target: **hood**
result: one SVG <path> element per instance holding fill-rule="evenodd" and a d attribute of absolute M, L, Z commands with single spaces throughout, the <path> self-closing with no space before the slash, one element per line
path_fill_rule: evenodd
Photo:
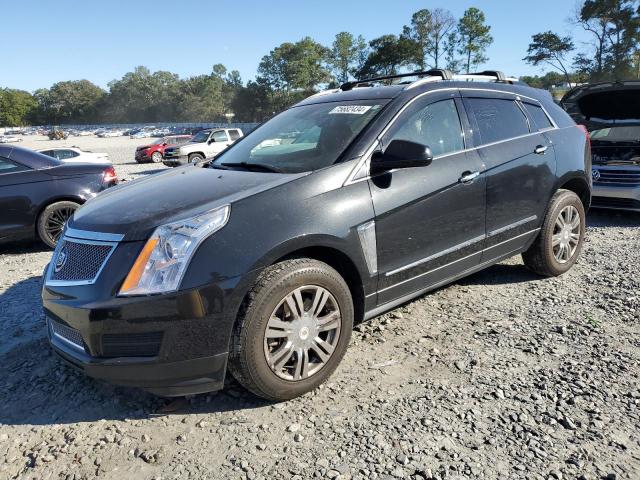
<path fill-rule="evenodd" d="M 640 81 L 626 81 L 624 82 L 608 82 L 579 86 L 572 89 L 562 98 L 560 104 L 574 120 L 578 124 L 584 125 L 591 131 L 597 129 L 623 125 L 632 126 L 640 125 Z"/>
<path fill-rule="evenodd" d="M 192 216 L 239 200 L 291 181 L 307 174 L 281 174 L 200 168 L 192 166 L 185 166 L 149 176 L 108 189 L 86 204 L 75 213 L 69 224 L 71 228 L 99 232 L 125 234 L 124 241 L 145 240 L 157 226 Z"/>

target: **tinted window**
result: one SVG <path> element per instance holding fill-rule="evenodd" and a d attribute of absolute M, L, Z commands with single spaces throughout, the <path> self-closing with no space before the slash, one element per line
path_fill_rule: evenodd
<path fill-rule="evenodd" d="M 54 152 L 51 150 L 47 150 L 49 151 L 44 151 L 40 152 L 41 154 L 56 158 L 55 157 Z"/>
<path fill-rule="evenodd" d="M 9 173 L 13 172 L 26 170 L 26 167 L 16 163 L 4 157 L 0 157 L 0 174 Z"/>
<path fill-rule="evenodd" d="M 214 142 L 224 142 L 228 141 L 228 139 L 225 131 L 216 131 L 215 133 L 214 131 L 212 138 Z"/>
<path fill-rule="evenodd" d="M 472 98 L 467 100 L 469 105 L 478 125 L 480 137 L 482 144 L 486 144 L 508 139 L 529 133 L 526 117 L 515 101 L 503 99 Z"/>
<path fill-rule="evenodd" d="M 522 103 L 529 117 L 534 123 L 538 130 L 542 130 L 553 127 L 553 125 L 542 108 L 539 106 L 528 103 Z"/>
<path fill-rule="evenodd" d="M 73 158 L 78 156 L 79 154 L 76 152 L 72 150 L 68 150 L 64 149 L 66 150 L 57 150 L 55 153 L 57 158 L 61 160 Z"/>
<path fill-rule="evenodd" d="M 389 140 L 398 139 L 406 140 L 429 146 L 434 156 L 438 156 L 464 149 L 462 128 L 454 100 L 450 99 L 430 104 L 408 112 L 406 116 L 401 117 L 397 122 L 398 128 Z"/>
<path fill-rule="evenodd" d="M 241 137 L 240 136 L 239 132 L 236 130 L 229 130 L 229 135 L 231 140 L 234 141 Z"/>

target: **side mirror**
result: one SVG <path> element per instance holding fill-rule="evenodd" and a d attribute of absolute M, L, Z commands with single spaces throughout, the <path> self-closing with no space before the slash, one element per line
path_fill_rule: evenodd
<path fill-rule="evenodd" d="M 378 173 L 394 169 L 420 167 L 429 166 L 434 158 L 430 147 L 422 144 L 405 140 L 393 140 L 383 152 L 374 152 L 371 161 L 371 173 Z"/>

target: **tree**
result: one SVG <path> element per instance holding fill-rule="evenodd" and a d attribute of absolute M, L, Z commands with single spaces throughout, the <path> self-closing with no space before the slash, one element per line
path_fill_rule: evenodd
<path fill-rule="evenodd" d="M 532 35 L 532 41 L 528 48 L 528 54 L 523 60 L 532 65 L 537 66 L 544 63 L 563 73 L 567 82 L 571 82 L 570 74 L 566 66 L 566 57 L 575 47 L 570 37 L 561 37 L 552 31 L 548 31 Z"/>
<path fill-rule="evenodd" d="M 629 76 L 636 76 L 633 64 L 634 53 L 638 50 L 638 44 L 640 40 L 640 8 L 636 9 L 637 0 L 585 0 L 578 7 L 574 16 L 574 22 L 592 35 L 591 51 L 579 54 L 574 64 L 578 69 L 589 76 L 592 81 L 602 80 L 613 78 L 623 79 Z"/>
<path fill-rule="evenodd" d="M 284 43 L 272 50 L 269 55 L 263 57 L 258 67 L 258 75 L 275 90 L 282 90 L 286 91 L 299 90 L 310 92 L 319 84 L 325 83 L 330 80 L 330 74 L 324 64 L 328 57 L 328 50 L 308 36 L 295 43 Z"/>
<path fill-rule="evenodd" d="M 42 89 L 35 92 L 35 97 L 38 103 L 39 117 L 43 119 L 45 123 L 64 123 L 69 124 L 86 122 L 94 120 L 100 114 L 100 106 L 106 95 L 105 91 L 88 80 L 78 80 L 74 81 L 64 81 L 56 83 L 48 90 Z"/>
<path fill-rule="evenodd" d="M 343 83 L 348 81 L 351 75 L 354 75 L 361 67 L 363 57 L 366 58 L 367 44 L 362 36 L 354 37 L 350 32 L 339 32 L 336 36 L 329 54 L 329 63 L 332 67 L 336 78 L 339 83 Z"/>
<path fill-rule="evenodd" d="M 365 62 L 358 75 L 359 77 L 363 77 L 380 75 L 384 76 L 397 74 L 400 68 L 411 64 L 414 58 L 414 46 L 407 38 L 394 35 L 384 35 L 373 40 L 369 43 L 371 50 Z"/>
<path fill-rule="evenodd" d="M 413 14 L 410 26 L 404 27 L 402 36 L 412 42 L 414 49 L 414 61 L 419 70 L 425 70 L 430 66 L 436 68 L 440 68 L 440 60 L 447 50 L 447 42 L 452 38 L 450 34 L 454 29 L 456 25 L 455 17 L 447 10 L 437 8 L 432 10 L 424 9 L 418 11 Z"/>
<path fill-rule="evenodd" d="M 483 12 L 475 7 L 471 7 L 464 12 L 463 16 L 458 23 L 457 32 L 459 43 L 458 52 L 464 56 L 464 68 L 467 73 L 489 60 L 485 53 L 487 48 L 493 42 L 493 38 L 490 34 L 491 27 L 485 24 L 485 16 Z"/>
<path fill-rule="evenodd" d="M 37 106 L 37 101 L 30 93 L 25 91 L 5 88 L 0 90 L 0 126 L 19 126 L 26 125 L 29 120 L 29 116 L 33 114 Z"/>
<path fill-rule="evenodd" d="M 176 117 L 179 103 L 177 100 L 181 91 L 181 82 L 177 74 L 165 71 L 150 72 L 148 68 L 141 66 L 135 68 L 133 72 L 128 72 L 119 80 L 115 80 L 109 83 L 110 91 L 107 104 L 106 116 L 108 120 L 116 122 L 145 122 L 166 121 Z"/>

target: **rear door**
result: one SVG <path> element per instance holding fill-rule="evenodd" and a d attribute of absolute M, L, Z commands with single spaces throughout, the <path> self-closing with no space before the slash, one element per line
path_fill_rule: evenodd
<path fill-rule="evenodd" d="M 520 251 L 535 235 L 544 217 L 555 179 L 555 155 L 551 144 L 542 132 L 528 118 L 516 95 L 505 93 L 469 90 L 463 91 L 464 103 L 474 131 L 473 139 L 478 153 L 486 166 L 487 238 L 482 262 Z"/>
<path fill-rule="evenodd" d="M 33 194 L 41 188 L 38 184 L 44 181 L 50 180 L 50 177 L 36 170 L 31 169 L 19 163 L 4 157 L 0 157 L 0 213 L 0 238 L 15 236 L 31 233 L 36 213 L 37 199 L 34 203 Z"/>
<path fill-rule="evenodd" d="M 462 108 L 458 94 L 449 91 L 429 94 L 412 102 L 400 115 L 382 138 L 382 150 L 394 139 L 408 140 L 430 146 L 435 158 L 429 166 L 396 170 L 372 177 L 369 181 L 375 212 L 379 281 L 378 303 L 382 304 L 435 284 L 477 266 L 480 261 L 485 232 L 485 183 L 481 158 L 473 151 L 467 151 L 465 143 L 466 117 L 459 115 Z"/>

